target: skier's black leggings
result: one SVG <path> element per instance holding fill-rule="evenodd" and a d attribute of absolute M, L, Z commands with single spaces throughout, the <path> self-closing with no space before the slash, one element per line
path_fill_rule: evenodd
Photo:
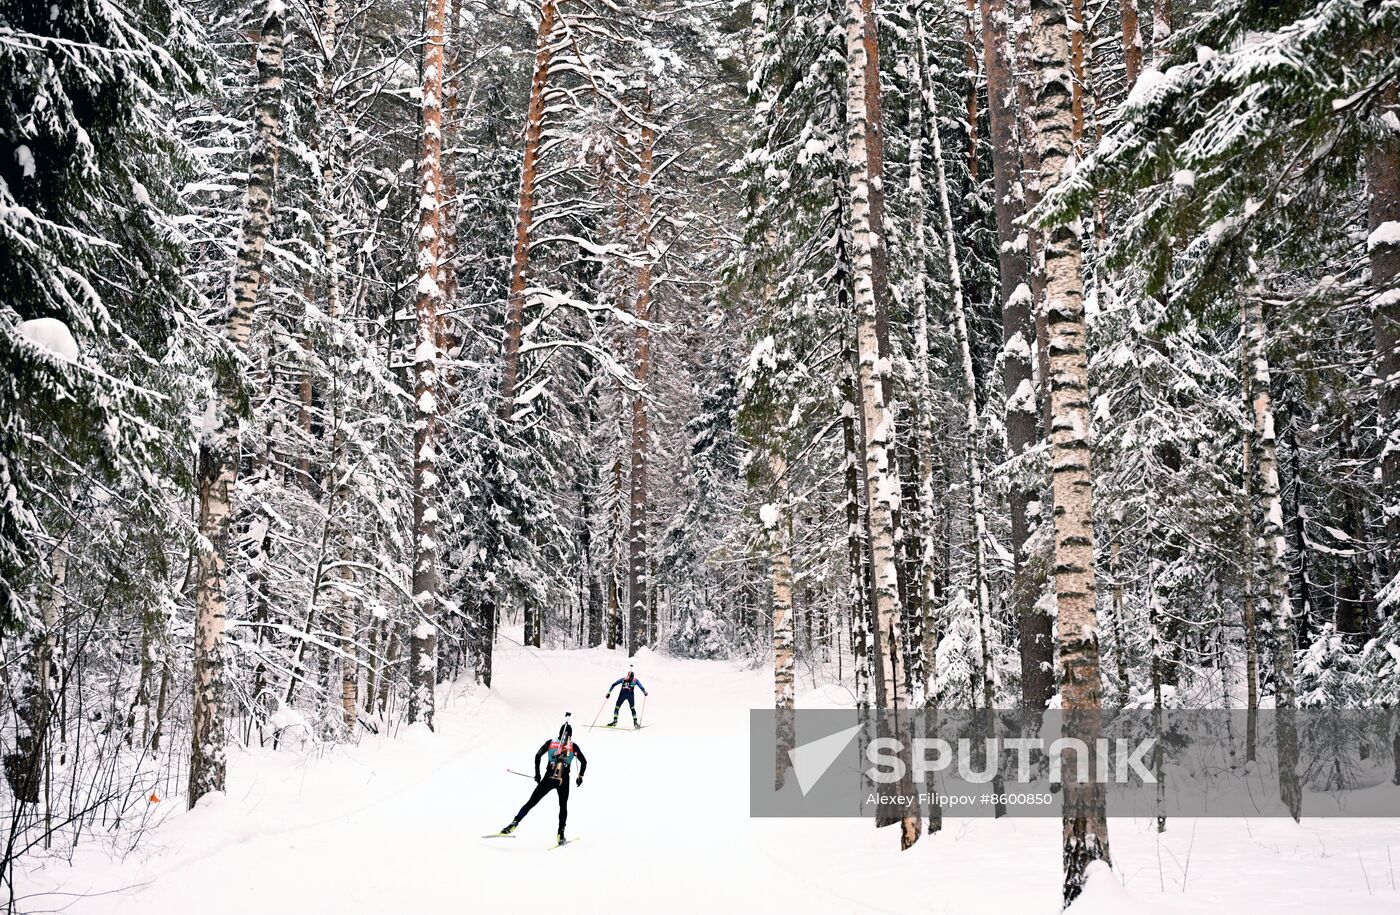
<path fill-rule="evenodd" d="M 569 781 L 567 775 L 562 780 L 557 781 L 547 776 L 537 784 L 534 791 L 529 799 L 522 807 L 515 817 L 516 822 L 521 821 L 538 802 L 549 793 L 556 790 L 559 792 L 559 818 L 558 827 L 560 834 L 564 832 L 567 816 L 567 806 L 569 794 Z"/>
<path fill-rule="evenodd" d="M 618 718 L 621 706 L 626 700 L 634 720 L 637 716 L 634 693 L 629 690 L 624 690 L 620 692 L 616 701 L 614 712 L 614 719 Z"/>

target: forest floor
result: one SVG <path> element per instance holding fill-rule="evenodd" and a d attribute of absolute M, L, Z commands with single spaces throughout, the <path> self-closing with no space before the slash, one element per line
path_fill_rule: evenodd
<path fill-rule="evenodd" d="M 724 662 L 683 661 L 644 654 L 637 658 L 637 673 L 651 693 L 642 731 L 579 729 L 575 736 L 589 763 L 583 786 L 572 790 L 568 833 L 580 841 L 552 851 L 557 808 L 552 795 L 541 802 L 512 839 L 482 839 L 509 821 L 532 787 L 506 768 L 530 772 L 534 751 L 555 732 L 566 710 L 586 725 L 626 663 L 616 651 L 531 651 L 507 645 L 498 653 L 496 690 L 444 689 L 434 735 L 418 728 L 315 752 L 234 751 L 229 763 L 229 791 L 185 813 L 178 798 L 137 849 L 120 860 L 96 843 L 80 846 L 72 862 L 32 860 L 19 871 L 20 910 L 159 915 L 246 913 L 612 912 L 827 912 L 1044 913 L 1059 911 L 1059 821 L 1043 819 L 947 819 L 944 830 L 900 854 L 895 832 L 857 819 L 751 819 L 748 814 L 748 709 L 772 703 L 771 673 Z M 1149 913 L 1392 913 L 1400 910 L 1400 820 L 1178 820 L 1159 836 L 1150 820 L 1114 820 L 1110 829 L 1115 871 L 1095 876 L 1074 915 Z M 842 697 L 828 687 L 799 695 L 799 706 L 831 705 Z"/>

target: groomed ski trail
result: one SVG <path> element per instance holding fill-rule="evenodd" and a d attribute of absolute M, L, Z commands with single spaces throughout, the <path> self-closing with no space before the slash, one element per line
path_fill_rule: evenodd
<path fill-rule="evenodd" d="M 651 694 L 644 728 L 625 740 L 584 727 L 628 662 L 623 652 L 526 649 L 503 643 L 497 653 L 494 691 L 445 686 L 439 693 L 436 734 L 420 728 L 314 751 L 231 750 L 228 791 L 185 813 L 182 798 L 165 798 L 156 824 L 135 850 L 93 842 L 80 846 L 74 860 L 25 861 L 18 883 L 21 911 L 64 911 L 73 915 L 200 915 L 376 913 L 554 912 L 563 904 L 573 913 L 802 911 L 813 913 L 1059 913 L 1059 820 L 945 820 L 945 831 L 900 854 L 895 833 L 852 819 L 761 820 L 748 818 L 748 710 L 772 704 L 771 670 L 725 662 L 683 661 L 641 653 L 634 661 Z M 1267 912 L 1283 915 L 1395 912 L 1400 906 L 1386 861 L 1400 862 L 1400 832 L 1395 821 L 1178 820 L 1162 835 L 1147 820 L 1113 822 L 1114 871 L 1089 889 L 1070 915 Z M 506 825 L 529 795 L 532 782 L 506 769 L 529 772 L 539 744 L 554 735 L 567 710 L 589 767 L 582 787 L 571 787 L 568 836 L 589 836 L 566 855 L 551 855 L 557 824 L 557 798 L 545 797 L 507 842 L 482 837 Z M 849 705 L 849 692 L 833 685 L 811 691 L 808 672 L 799 669 L 799 707 Z"/>

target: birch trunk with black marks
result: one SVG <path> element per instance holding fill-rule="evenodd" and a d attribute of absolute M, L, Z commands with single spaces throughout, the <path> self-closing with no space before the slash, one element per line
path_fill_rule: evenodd
<path fill-rule="evenodd" d="M 1262 603 L 1272 626 L 1275 682 L 1275 714 L 1278 751 L 1280 797 L 1292 817 L 1298 821 L 1301 813 L 1301 787 L 1298 774 L 1298 749 L 1294 708 L 1296 704 L 1295 688 L 1293 619 L 1289 589 L 1286 534 L 1277 457 L 1277 441 L 1271 391 L 1271 368 L 1266 346 L 1266 330 L 1262 299 L 1257 284 L 1246 288 L 1244 305 L 1245 331 L 1251 367 L 1251 400 L 1262 518 L 1259 533 L 1264 569 Z"/>
<path fill-rule="evenodd" d="M 1077 223 L 1052 226 L 1045 235 L 1046 309 L 1051 414 L 1051 464 L 1054 505 L 1054 571 L 1059 637 L 1060 701 L 1072 734 L 1093 747 L 1101 732 L 1102 693 L 1095 607 L 1093 499 L 1089 434 L 1090 420 L 1081 241 Z M 1065 8 L 1053 0 L 1031 0 L 1030 50 L 1034 130 L 1041 161 L 1041 186 L 1047 193 L 1066 177 L 1073 157 L 1072 79 Z M 1070 773 L 1064 784 L 1063 852 L 1065 905 L 1072 903 L 1082 890 L 1087 868 L 1094 860 L 1110 860 L 1103 784 L 1081 782 Z"/>
<path fill-rule="evenodd" d="M 285 8 L 281 0 L 267 0 L 257 41 L 257 88 L 254 101 L 255 125 L 243 206 L 242 225 L 227 301 L 225 335 L 232 354 L 217 364 L 214 395 L 199 446 L 197 483 L 199 496 L 198 530 L 207 547 L 199 552 L 196 578 L 194 648 L 192 746 L 187 799 L 191 808 L 207 793 L 224 791 L 226 771 L 227 715 L 226 625 L 228 612 L 226 574 L 230 545 L 230 526 L 240 458 L 239 418 L 247 409 L 243 372 L 264 266 L 264 254 L 271 227 L 279 148 L 282 130 L 281 109 L 284 76 Z"/>
<path fill-rule="evenodd" d="M 769 468 L 773 485 L 773 513 L 763 520 L 768 530 L 772 592 L 774 670 L 776 725 L 775 789 L 782 789 L 789 766 L 789 752 L 795 745 L 795 686 L 793 606 L 792 525 L 790 489 L 787 464 L 783 455 L 775 448 L 769 452 Z"/>
<path fill-rule="evenodd" d="M 868 134 L 879 134 L 879 125 L 868 121 L 869 71 L 870 51 L 876 45 L 875 16 L 858 0 L 847 0 L 846 19 L 847 102 L 847 146 L 850 201 L 848 211 L 861 411 L 864 444 L 865 488 L 875 627 L 874 642 L 876 700 L 884 711 L 908 710 L 895 536 L 894 514 L 898 509 L 900 481 L 892 457 L 895 441 L 895 427 L 885 392 L 891 370 L 889 356 L 882 355 L 878 331 L 875 252 L 882 227 L 872 221 L 871 150 L 867 143 Z M 901 824 L 901 848 L 909 848 L 919 839 L 920 820 L 906 811 L 895 820 Z"/>

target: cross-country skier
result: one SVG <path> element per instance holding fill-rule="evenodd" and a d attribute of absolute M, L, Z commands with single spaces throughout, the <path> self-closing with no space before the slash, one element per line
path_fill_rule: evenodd
<path fill-rule="evenodd" d="M 616 727 L 621 706 L 625 700 L 628 704 L 633 718 L 634 728 L 640 728 L 640 724 L 636 710 L 634 689 L 641 689 L 644 695 L 650 695 L 640 681 L 636 678 L 633 669 L 629 666 L 627 674 L 613 683 L 606 694 L 610 699 L 613 689 L 621 686 L 614 710 L 614 717 L 607 727 Z"/>
<path fill-rule="evenodd" d="M 579 747 L 572 742 L 572 727 L 568 720 L 570 716 L 567 712 L 557 738 L 545 742 L 535 754 L 535 790 L 508 826 L 501 830 L 501 835 L 510 835 L 528 813 L 541 799 L 552 791 L 557 791 L 559 800 L 558 842 L 564 845 L 569 791 L 570 766 L 576 756 L 580 764 L 580 770 L 575 782 L 575 786 L 581 786 L 587 765 L 586 758 Z M 541 776 L 540 761 L 547 756 L 546 772 Z"/>

